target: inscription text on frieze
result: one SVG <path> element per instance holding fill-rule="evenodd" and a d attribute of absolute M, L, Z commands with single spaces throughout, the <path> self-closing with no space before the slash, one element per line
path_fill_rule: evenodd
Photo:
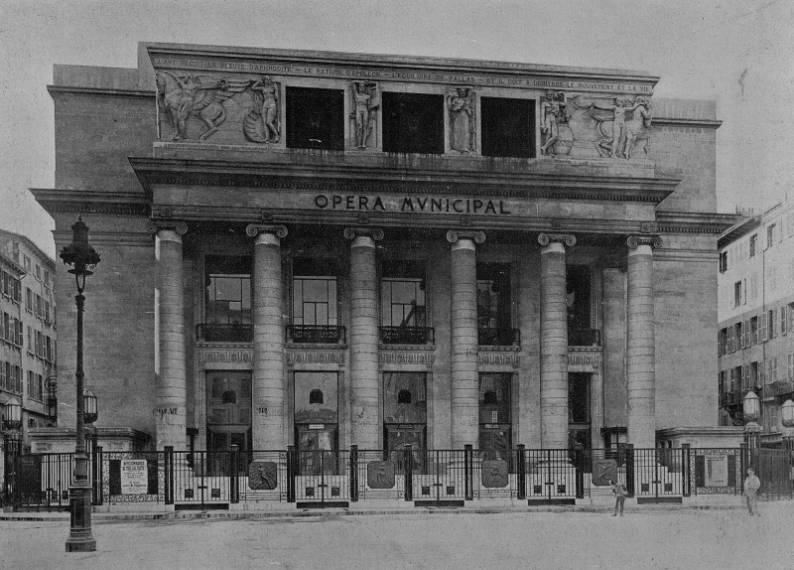
<path fill-rule="evenodd" d="M 470 198 L 441 198 L 419 197 L 406 197 L 396 201 L 389 199 L 385 200 L 379 196 L 341 195 L 336 194 L 328 195 L 322 194 L 315 197 L 314 203 L 317 208 L 327 210 L 384 211 L 395 211 L 417 213 L 425 212 L 430 213 L 510 215 L 512 212 L 507 209 L 503 200 L 498 200 Z"/>

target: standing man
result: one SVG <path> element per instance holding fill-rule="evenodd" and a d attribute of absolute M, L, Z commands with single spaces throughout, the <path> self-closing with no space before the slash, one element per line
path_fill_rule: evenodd
<path fill-rule="evenodd" d="M 755 474 L 753 468 L 748 468 L 747 472 L 747 476 L 744 482 L 744 494 L 749 513 L 752 517 L 754 515 L 761 516 L 757 509 L 757 493 L 761 485 L 760 479 Z"/>
<path fill-rule="evenodd" d="M 624 516 L 624 505 L 627 492 L 625 484 L 618 482 L 617 483 L 611 480 L 610 479 L 610 484 L 614 495 L 616 500 L 614 510 L 612 516 L 617 516 L 619 510 L 620 516 Z"/>

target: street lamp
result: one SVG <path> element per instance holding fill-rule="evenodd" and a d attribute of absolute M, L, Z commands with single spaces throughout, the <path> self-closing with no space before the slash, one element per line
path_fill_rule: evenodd
<path fill-rule="evenodd" d="M 761 430 L 763 428 L 756 422 L 760 416 L 760 398 L 751 390 L 744 396 L 743 403 L 743 416 L 745 423 L 745 439 L 750 456 L 750 465 L 756 468 L 755 461 L 757 457 Z"/>
<path fill-rule="evenodd" d="M 12 398 L 4 405 L 3 427 L 9 432 L 16 432 L 22 428 L 22 405 L 16 398 Z M 6 433 L 5 449 L 7 454 L 9 451 L 9 441 L 16 441 L 16 439 L 11 437 L 12 433 Z M 18 449 L 14 448 L 11 453 L 18 453 Z"/>
<path fill-rule="evenodd" d="M 794 401 L 789 399 L 781 405 L 781 420 L 784 427 L 783 434 L 783 440 L 785 448 L 790 452 L 794 450 Z"/>
<path fill-rule="evenodd" d="M 66 544 L 66 552 L 84 552 L 96 550 L 96 542 L 91 533 L 91 488 L 88 483 L 88 457 L 86 452 L 84 407 L 83 334 L 84 290 L 86 277 L 93 274 L 92 269 L 100 262 L 100 255 L 88 244 L 88 228 L 79 217 L 77 222 L 72 226 L 74 240 L 61 251 L 60 256 L 64 263 L 73 267 L 67 271 L 74 274 L 78 293 L 75 297 L 77 308 L 77 356 L 75 377 L 76 381 L 76 440 L 74 478 L 70 493 L 70 509 L 71 513 L 70 534 Z"/>

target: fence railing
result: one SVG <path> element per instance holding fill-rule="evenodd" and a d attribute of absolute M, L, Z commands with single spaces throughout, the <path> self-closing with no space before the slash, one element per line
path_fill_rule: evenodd
<path fill-rule="evenodd" d="M 170 448 L 157 452 L 106 452 L 96 446 L 89 455 L 89 481 L 93 490 L 93 504 L 156 503 L 186 508 L 228 507 L 235 503 L 274 501 L 306 507 L 345 506 L 357 501 L 396 500 L 425 504 L 461 503 L 484 499 L 526 500 L 530 503 L 571 504 L 577 499 L 611 494 L 610 481 L 625 482 L 629 495 L 646 502 L 674 500 L 697 495 L 742 494 L 743 476 L 748 466 L 754 466 L 762 482 L 761 497 L 768 499 L 792 498 L 794 475 L 791 451 L 762 449 L 751 456 L 746 448 L 715 448 L 635 449 L 630 445 L 618 450 L 560 450 L 526 449 L 521 445 L 514 449 L 490 450 L 425 450 L 406 447 L 390 450 L 360 450 L 355 446 L 341 450 L 312 450 L 238 451 L 176 451 Z M 20 510 L 55 510 L 69 508 L 69 489 L 74 469 L 74 454 L 6 455 L 2 495 L 5 505 Z"/>

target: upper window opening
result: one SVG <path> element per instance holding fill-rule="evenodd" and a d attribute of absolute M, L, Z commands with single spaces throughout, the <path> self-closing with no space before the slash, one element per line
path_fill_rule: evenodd
<path fill-rule="evenodd" d="M 287 138 L 286 143 L 288 148 L 299 148 L 333 150 L 344 150 L 344 92 L 340 90 L 287 87 L 286 92 Z"/>
<path fill-rule="evenodd" d="M 444 97 L 440 95 L 405 93 L 383 93 L 383 152 L 401 153 L 444 154 Z"/>
<path fill-rule="evenodd" d="M 324 396 L 322 391 L 318 389 L 312 389 L 309 395 L 309 404 L 324 404 Z"/>
<path fill-rule="evenodd" d="M 412 395 L 410 391 L 405 389 L 401 389 L 398 394 L 398 404 L 412 404 Z"/>
<path fill-rule="evenodd" d="M 535 158 L 535 100 L 481 97 L 482 156 Z"/>

